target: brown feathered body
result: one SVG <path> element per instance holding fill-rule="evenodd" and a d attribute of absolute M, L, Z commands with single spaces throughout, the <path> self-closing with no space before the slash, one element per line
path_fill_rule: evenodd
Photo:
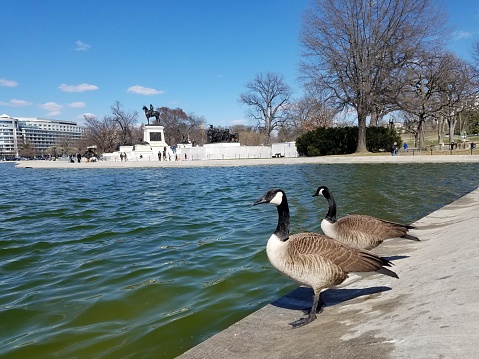
<path fill-rule="evenodd" d="M 367 215 L 349 215 L 336 220 L 336 203 L 333 196 L 327 187 L 321 185 L 313 196 L 317 196 L 321 193 L 327 200 L 329 206 L 327 216 L 321 221 L 321 229 L 326 235 L 346 244 L 357 248 L 370 250 L 381 244 L 384 240 L 392 238 L 404 238 L 412 240 L 419 241 L 417 237 L 408 234 L 408 230 L 416 228 L 414 226 L 397 223 L 381 219 Z"/>
<path fill-rule="evenodd" d="M 282 241 L 274 234 L 269 238 L 266 249 L 267 255 L 273 267 L 286 276 L 299 283 L 313 288 L 315 293 L 335 285 L 343 283 L 348 277 L 348 273 L 357 272 L 369 272 L 387 270 L 383 266 L 388 265 L 387 261 L 369 252 L 356 249 L 341 243 L 329 237 L 320 234 L 308 232 L 290 235 L 287 241 Z"/>
<path fill-rule="evenodd" d="M 325 234 L 342 242 L 348 245 L 363 249 L 371 249 L 376 247 L 382 243 L 385 239 L 402 237 L 405 238 L 412 238 L 408 233 L 410 226 L 400 224 L 383 220 L 367 215 L 349 215 L 339 219 L 333 223 L 326 218 L 321 221 L 321 228 Z"/>
<path fill-rule="evenodd" d="M 290 218 L 287 198 L 283 190 L 277 189 L 271 189 L 253 204 L 271 203 L 277 205 L 278 215 L 278 223 L 276 229 L 267 242 L 266 250 L 268 258 L 274 268 L 284 275 L 301 284 L 312 288 L 314 292 L 313 303 L 308 317 L 290 323 L 294 328 L 308 324 L 316 318 L 316 313 L 324 306 L 320 296 L 322 291 L 332 286 L 344 283 L 348 277 L 348 273 L 357 272 L 371 272 L 375 271 L 389 276 L 397 278 L 396 273 L 384 267 L 392 265 L 389 261 L 370 252 L 349 246 L 327 236 L 308 232 L 289 235 Z"/>

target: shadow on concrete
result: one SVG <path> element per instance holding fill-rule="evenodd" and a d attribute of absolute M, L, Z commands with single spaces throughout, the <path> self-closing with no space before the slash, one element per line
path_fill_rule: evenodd
<path fill-rule="evenodd" d="M 378 286 L 376 287 L 372 287 L 357 289 L 349 289 L 345 288 L 333 289 L 329 289 L 323 292 L 321 296 L 327 307 L 342 303 L 349 300 L 364 296 L 383 292 L 391 290 L 391 288 L 386 286 Z M 308 309 L 312 306 L 313 291 L 311 288 L 303 287 L 299 287 L 286 295 L 278 299 L 271 303 L 273 306 L 293 310 L 301 310 Z"/>

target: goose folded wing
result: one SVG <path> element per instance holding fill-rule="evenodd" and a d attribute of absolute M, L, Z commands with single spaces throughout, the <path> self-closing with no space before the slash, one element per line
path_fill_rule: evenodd
<path fill-rule="evenodd" d="M 312 255 L 319 256 L 325 260 L 329 261 L 342 269 L 346 272 L 367 272 L 379 270 L 383 266 L 390 266 L 389 262 L 381 258 L 370 252 L 353 248 L 333 239 L 329 237 L 313 233 L 304 233 L 299 237 L 295 238 L 291 238 L 294 242 L 294 246 L 290 247 L 294 249 L 297 255 Z"/>
<path fill-rule="evenodd" d="M 377 240 L 381 240 L 387 238 L 400 237 L 405 235 L 410 226 L 406 226 L 392 222 L 365 215 L 352 215 L 342 218 L 337 222 L 340 223 L 340 228 L 346 228 L 349 235 L 356 233 L 356 236 L 366 235 L 370 238 L 373 238 Z"/>

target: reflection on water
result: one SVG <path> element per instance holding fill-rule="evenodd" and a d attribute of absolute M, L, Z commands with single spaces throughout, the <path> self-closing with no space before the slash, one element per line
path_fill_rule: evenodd
<path fill-rule="evenodd" d="M 350 213 L 365 213 L 400 222 L 413 222 L 478 187 L 478 164 L 374 164 L 261 166 L 255 167 L 52 170 L 15 169 L 12 164 L 0 164 L 4 184 L 0 189 L 1 226 L 0 255 L 0 356 L 15 358 L 87 357 L 92 358 L 151 357 L 172 358 L 292 289 L 296 286 L 271 268 L 264 253 L 265 242 L 276 225 L 276 214 L 269 208 L 251 207 L 252 203 L 271 187 L 280 187 L 286 190 L 290 202 L 293 232 L 308 230 L 320 231 L 320 220 L 327 212 L 327 201 L 311 197 L 317 186 L 326 184 L 333 192 L 338 204 L 338 217 Z"/>

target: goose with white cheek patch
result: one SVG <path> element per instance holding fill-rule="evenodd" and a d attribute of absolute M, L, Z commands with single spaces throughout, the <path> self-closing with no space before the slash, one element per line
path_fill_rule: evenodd
<path fill-rule="evenodd" d="M 337 209 L 335 199 L 327 186 L 319 186 L 312 197 L 321 195 L 325 197 L 328 202 L 329 208 L 326 216 L 321 222 L 321 228 L 324 234 L 337 240 L 343 243 L 357 248 L 369 250 L 378 246 L 386 239 L 395 238 L 399 237 L 416 241 L 420 239 L 407 233 L 411 229 L 417 228 L 411 225 L 401 224 L 380 219 L 366 215 L 350 215 L 337 219 L 336 214 Z"/>
<path fill-rule="evenodd" d="M 289 235 L 290 219 L 289 209 L 286 194 L 282 189 L 271 189 L 252 205 L 269 204 L 276 205 L 278 213 L 278 223 L 276 229 L 267 242 L 266 252 L 269 260 L 274 268 L 284 275 L 301 284 L 312 288 L 314 292 L 313 302 L 308 316 L 290 323 L 294 328 L 306 325 L 316 319 L 316 314 L 321 312 L 324 304 L 321 298 L 321 292 L 332 286 L 342 284 L 348 277 L 348 273 L 359 272 L 376 272 L 397 278 L 397 274 L 384 267 L 392 265 L 389 261 L 374 254 L 345 245 L 329 237 L 314 233 L 301 233 Z"/>

